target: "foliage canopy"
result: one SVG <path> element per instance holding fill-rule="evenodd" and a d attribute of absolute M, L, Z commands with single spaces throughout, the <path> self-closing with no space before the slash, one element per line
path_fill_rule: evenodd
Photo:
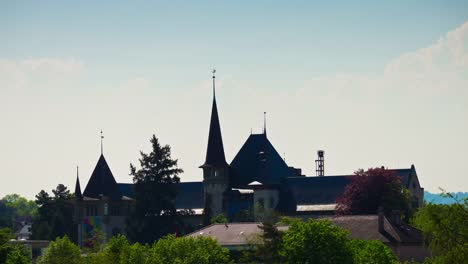
<path fill-rule="evenodd" d="M 38 212 L 33 221 L 32 228 L 32 239 L 54 240 L 58 237 L 66 236 L 74 238 L 76 232 L 73 225 L 73 206 L 71 202 L 73 196 L 64 184 L 59 184 L 52 192 L 54 196 L 50 197 L 48 193 L 43 190 L 37 194 L 35 202 L 38 206 Z"/>
<path fill-rule="evenodd" d="M 0 263 L 13 264 L 23 264 L 30 263 L 29 253 L 23 246 L 19 245 L 14 245 L 7 242 L 13 237 L 9 228 L 0 228 Z"/>
<path fill-rule="evenodd" d="M 382 168 L 372 168 L 365 171 L 363 169 L 356 171 L 354 176 L 351 177 L 351 183 L 346 186 L 345 191 L 342 196 L 337 199 L 337 214 L 345 215 L 352 214 L 373 214 L 377 213 L 379 207 L 382 206 L 385 213 L 389 214 L 396 210 L 405 213 L 409 213 L 410 196 L 409 191 L 401 185 L 401 180 L 390 170 Z"/>
<path fill-rule="evenodd" d="M 169 145 L 162 146 L 154 134 L 150 141 L 152 145 L 152 151 L 148 154 L 140 151 L 141 157 L 139 160 L 141 168 L 137 170 L 133 164 L 130 164 L 130 174 L 133 178 L 136 204 L 135 208 L 127 224 L 127 233 L 132 241 L 146 243 L 150 243 L 167 234 L 175 232 L 177 223 L 177 214 L 175 206 L 175 200 L 178 190 L 177 184 L 181 179 L 177 176 L 184 171 L 177 167 L 177 160 L 171 159 L 171 150 Z"/>
<path fill-rule="evenodd" d="M 82 260 L 79 247 L 69 240 L 67 236 L 65 236 L 62 238 L 58 237 L 55 241 L 51 241 L 45 252 L 43 256 L 39 257 L 37 264 L 61 264 L 65 263 L 72 264 L 81 264 Z"/>
<path fill-rule="evenodd" d="M 424 235 L 428 239 L 431 252 L 434 256 L 433 263 L 462 263 L 468 259 L 468 197 L 460 201 L 450 194 L 445 194 L 457 202 L 449 205 L 440 205 L 430 203 L 421 208 L 416 212 L 412 221 L 415 226 L 423 231 Z"/>
<path fill-rule="evenodd" d="M 348 237 L 348 232 L 331 224 L 328 220 L 317 221 L 310 218 L 307 222 L 296 221 L 292 221 L 288 230 L 284 232 L 279 254 L 281 259 L 281 263 L 331 263 L 352 263 L 353 259 L 352 254 L 347 245 Z"/>

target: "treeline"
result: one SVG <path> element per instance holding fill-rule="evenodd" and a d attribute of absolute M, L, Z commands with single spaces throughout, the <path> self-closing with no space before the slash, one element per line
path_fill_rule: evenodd
<path fill-rule="evenodd" d="M 450 204 L 438 204 L 428 203 L 417 211 L 411 221 L 411 224 L 420 229 L 423 233 L 430 250 L 433 258 L 426 261 L 429 263 L 468 263 L 468 198 L 461 199 L 449 193 L 444 193 L 443 195 L 454 202 Z"/>
<path fill-rule="evenodd" d="M 424 193 L 424 200 L 426 203 L 439 204 L 451 204 L 456 203 L 456 200 L 452 199 L 452 198 L 447 196 L 445 191 L 442 190 L 442 193 L 433 193 L 426 191 Z M 466 198 L 468 198 L 468 192 L 451 192 L 450 195 L 457 198 L 457 199 L 462 200 Z"/>
<path fill-rule="evenodd" d="M 113 238 L 106 244 L 100 246 L 94 251 L 81 254 L 79 248 L 66 237 L 57 239 L 51 242 L 44 255 L 37 260 L 39 264 L 65 263 L 80 264 L 101 263 L 105 264 L 162 263 L 200 264 L 219 263 L 353 263 L 398 263 L 396 256 L 389 248 L 379 241 L 367 241 L 348 238 L 348 231 L 335 226 L 325 220 L 310 220 L 306 222 L 292 219 L 286 219 L 280 224 L 289 224 L 289 229 L 281 233 L 272 223 L 265 223 L 260 226 L 263 230 L 262 235 L 253 238 L 249 248 L 237 251 L 231 251 L 222 247 L 214 240 L 208 237 L 181 237 L 177 238 L 171 235 L 162 238 L 152 244 L 129 243 L 125 236 L 119 235 Z"/>
<path fill-rule="evenodd" d="M 13 230 L 17 230 L 21 227 L 24 222 L 31 223 L 37 212 L 38 207 L 36 203 L 25 198 L 17 194 L 9 194 L 0 199 L 0 228 L 9 228 Z"/>

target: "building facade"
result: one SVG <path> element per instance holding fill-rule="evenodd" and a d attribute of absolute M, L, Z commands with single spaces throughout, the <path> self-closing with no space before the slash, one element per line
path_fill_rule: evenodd
<path fill-rule="evenodd" d="M 182 182 L 177 185 L 179 190 L 175 203 L 177 210 L 189 210 L 193 213 L 185 217 L 184 223 L 193 227 L 201 226 L 204 213 L 206 218 L 222 214 L 231 221 L 235 221 L 240 213 L 249 210 L 257 203 L 268 209 L 273 209 L 287 215 L 302 217 L 334 214 L 337 198 L 343 194 L 345 187 L 351 180 L 352 175 L 332 176 L 304 176 L 301 170 L 288 165 L 278 153 L 268 138 L 266 129 L 260 134 L 251 134 L 230 163 L 226 162 L 215 92 L 215 77 L 213 74 L 213 98 L 205 162 L 200 167 L 203 172 L 203 180 L 199 182 Z M 123 233 L 126 219 L 134 202 L 133 189 L 132 184 L 117 183 L 102 153 L 83 193 L 82 194 L 78 177 L 75 190 L 76 196 L 75 216 L 80 246 L 86 245 L 86 241 L 93 235 L 94 230 L 99 230 L 108 238 L 118 233 Z M 413 207 L 422 207 L 424 190 L 420 185 L 415 166 L 409 168 L 393 170 L 411 194 Z M 320 163 L 323 168 L 323 151 Z M 324 175 L 322 170 L 319 175 Z"/>

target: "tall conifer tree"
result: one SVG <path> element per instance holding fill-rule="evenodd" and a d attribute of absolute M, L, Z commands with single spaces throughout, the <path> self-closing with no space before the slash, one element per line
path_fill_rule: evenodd
<path fill-rule="evenodd" d="M 132 241 L 146 243 L 151 243 L 164 235 L 170 233 L 174 233 L 177 222 L 177 214 L 175 204 L 175 200 L 178 190 L 177 190 L 180 179 L 178 175 L 184 171 L 177 167 L 177 160 L 171 158 L 171 150 L 169 145 L 161 146 L 154 134 L 150 141 L 152 145 L 152 152 L 148 154 L 141 151 L 140 166 L 139 170 L 132 164 L 130 164 L 130 174 L 133 178 L 136 203 L 133 213 L 127 222 L 127 234 Z"/>

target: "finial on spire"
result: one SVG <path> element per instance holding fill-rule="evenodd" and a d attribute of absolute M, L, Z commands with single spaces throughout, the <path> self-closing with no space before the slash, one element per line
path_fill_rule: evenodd
<path fill-rule="evenodd" d="M 104 138 L 102 128 L 100 133 L 101 135 L 101 155 L 103 155 L 103 140 Z"/>
<path fill-rule="evenodd" d="M 263 133 L 266 137 L 267 134 L 266 129 L 266 112 L 264 112 L 264 126 Z"/>
<path fill-rule="evenodd" d="M 79 166 L 76 167 L 77 171 L 77 179 L 79 176 Z"/>
<path fill-rule="evenodd" d="M 213 86 L 213 96 L 215 99 L 215 80 L 216 76 L 215 78 L 216 69 L 213 69 L 212 72 Z"/>

